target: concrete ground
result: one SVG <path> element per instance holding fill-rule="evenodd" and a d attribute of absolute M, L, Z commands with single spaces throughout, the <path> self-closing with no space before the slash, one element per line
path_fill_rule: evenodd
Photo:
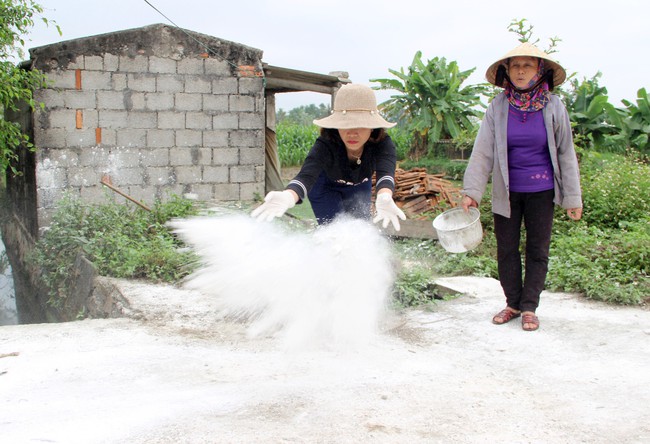
<path fill-rule="evenodd" d="M 460 297 L 437 304 L 432 311 L 409 310 L 388 316 L 374 341 L 359 350 L 319 349 L 286 351 L 274 337 L 250 338 L 243 323 L 217 318 L 213 300 L 198 293 L 174 287 L 127 281 L 114 281 L 128 302 L 125 318 L 88 320 L 58 324 L 0 326 L 0 438 L 3 443 L 390 443 L 649 443 L 650 435 L 650 310 L 639 308 L 609 306 L 569 294 L 543 293 L 539 313 L 541 328 L 536 332 L 523 332 L 519 321 L 496 327 L 489 320 L 504 305 L 499 286 L 492 278 L 446 278 L 438 282 L 462 293 Z"/>

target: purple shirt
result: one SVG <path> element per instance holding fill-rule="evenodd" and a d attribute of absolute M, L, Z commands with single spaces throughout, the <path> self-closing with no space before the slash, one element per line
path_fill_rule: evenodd
<path fill-rule="evenodd" d="M 553 172 L 544 120 L 542 111 L 525 112 L 509 106 L 507 134 L 509 181 L 509 190 L 515 192 L 537 192 L 549 190 L 554 188 Z"/>

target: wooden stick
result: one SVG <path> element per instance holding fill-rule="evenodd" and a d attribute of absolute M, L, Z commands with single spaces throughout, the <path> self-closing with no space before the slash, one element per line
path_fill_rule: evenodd
<path fill-rule="evenodd" d="M 129 200 L 138 205 L 147 211 L 151 212 L 151 209 L 147 207 L 147 206 L 136 200 L 135 199 L 116 188 L 111 184 L 104 178 L 99 182 L 103 185 L 109 188 L 113 191 L 119 194 Z"/>

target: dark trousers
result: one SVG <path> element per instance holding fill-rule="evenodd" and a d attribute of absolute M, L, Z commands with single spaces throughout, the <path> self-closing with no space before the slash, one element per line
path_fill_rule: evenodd
<path fill-rule="evenodd" d="M 372 184 L 370 180 L 357 185 L 350 185 L 337 183 L 328 179 L 323 172 L 308 194 L 308 197 L 314 213 L 317 219 L 318 224 L 325 224 L 332 221 L 336 217 L 342 214 L 346 214 L 356 218 L 366 219 L 370 219 Z"/>
<path fill-rule="evenodd" d="M 548 267 L 548 260 L 553 220 L 554 204 L 554 189 L 542 192 L 528 193 L 510 192 L 511 218 L 494 214 L 495 233 L 497 241 L 497 255 L 499 279 L 506 297 L 507 305 L 514 309 L 535 312 L 539 304 L 540 294 L 544 288 Z M 520 249 L 521 229 L 522 219 L 524 224 L 526 234 L 525 249 L 525 278 L 522 279 L 522 263 Z"/>

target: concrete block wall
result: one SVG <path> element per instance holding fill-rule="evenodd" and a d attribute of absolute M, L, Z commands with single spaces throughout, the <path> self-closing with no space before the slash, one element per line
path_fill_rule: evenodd
<path fill-rule="evenodd" d="M 36 157 L 37 206 L 40 227 L 46 226 L 64 193 L 73 193 L 87 200 L 124 199 L 99 183 L 103 178 L 128 195 L 149 205 L 170 195 L 194 194 L 201 200 L 250 200 L 264 192 L 264 89 L 261 64 L 261 51 L 199 35 L 227 56 L 221 57 L 209 56 L 202 45 L 197 45 L 177 30 L 162 24 L 111 36 L 98 36 L 66 46 L 64 54 L 58 46 L 37 49 L 39 63 L 52 83 L 50 88 L 37 91 L 36 99 L 45 105 L 34 114 L 34 142 L 38 149 Z M 235 69 L 241 64 L 254 67 L 252 73 Z M 143 41 L 153 42 L 147 50 L 142 50 Z M 179 47 L 179 38 L 187 45 Z"/>

